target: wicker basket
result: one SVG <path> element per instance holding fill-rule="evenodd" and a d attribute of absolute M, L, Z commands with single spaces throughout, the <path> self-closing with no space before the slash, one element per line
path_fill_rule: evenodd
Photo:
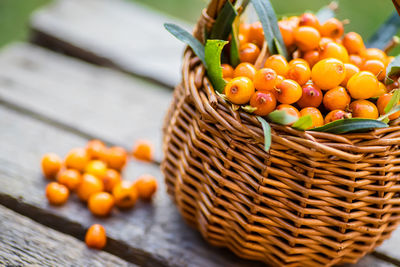
<path fill-rule="evenodd" d="M 164 157 L 162 168 L 169 191 L 183 216 L 189 223 L 199 230 L 207 241 L 216 246 L 227 247 L 241 257 L 265 262 L 277 266 L 329 266 L 344 263 L 354 263 L 388 238 L 400 221 L 400 149 L 400 120 L 396 121 L 389 127 L 368 133 L 339 135 L 317 132 L 301 132 L 291 128 L 272 124 L 272 147 L 268 154 L 263 149 L 264 140 L 261 126 L 256 117 L 241 111 L 234 111 L 231 105 L 215 94 L 209 80 L 205 75 L 205 68 L 191 50 L 186 49 L 183 60 L 183 81 L 175 90 L 172 104 L 165 120 L 164 131 Z M 213 0 L 203 13 L 195 31 L 195 36 L 201 40 L 203 27 L 211 27 L 215 17 L 226 0 Z"/>

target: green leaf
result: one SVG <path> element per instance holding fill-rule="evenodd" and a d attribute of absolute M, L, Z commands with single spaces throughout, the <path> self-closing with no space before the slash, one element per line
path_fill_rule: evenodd
<path fill-rule="evenodd" d="M 389 125 L 381 121 L 369 119 L 356 118 L 346 119 L 337 120 L 333 122 L 327 124 L 321 127 L 310 129 L 310 131 L 326 132 L 330 133 L 339 134 L 354 132 L 364 132 L 372 130 L 372 129 L 389 127 L 387 126 Z"/>
<path fill-rule="evenodd" d="M 391 99 L 388 103 L 384 110 L 385 114 L 389 113 L 400 101 L 400 89 L 397 89 L 393 91 L 393 95 Z"/>
<path fill-rule="evenodd" d="M 240 22 L 240 18 L 238 15 L 234 21 L 232 25 L 232 37 L 230 51 L 230 62 L 233 67 L 235 67 L 240 63 L 239 52 L 239 43 L 240 45 L 239 36 L 239 30 Z"/>
<path fill-rule="evenodd" d="M 261 124 L 263 129 L 264 135 L 264 147 L 265 151 L 269 152 L 271 145 L 271 139 L 272 141 L 271 132 L 271 128 L 267 121 L 265 121 L 262 117 L 258 116 L 257 117 L 257 118 Z"/>
<path fill-rule="evenodd" d="M 385 84 L 388 85 L 393 83 L 394 81 L 389 77 L 394 76 L 400 74 L 400 55 L 397 55 L 391 63 L 387 66 L 386 71 L 386 75 Z"/>
<path fill-rule="evenodd" d="M 400 105 L 398 105 L 394 106 L 388 113 L 386 113 L 378 118 L 379 121 L 386 122 L 386 123 L 390 121 L 389 117 L 393 114 L 398 112 L 399 110 L 400 112 Z"/>
<path fill-rule="evenodd" d="M 307 115 L 302 117 L 298 120 L 292 125 L 292 128 L 303 131 L 308 129 L 313 126 L 312 117 L 309 115 Z"/>
<path fill-rule="evenodd" d="M 232 29 L 232 24 L 238 14 L 236 10 L 232 4 L 231 1 L 226 1 L 225 5 L 224 6 L 220 12 L 211 30 L 210 34 L 209 39 L 214 39 L 227 40 L 230 33 L 231 33 Z"/>
<path fill-rule="evenodd" d="M 212 84 L 213 84 L 214 88 L 217 92 L 222 93 L 224 90 L 226 82 L 223 78 L 221 64 L 221 54 L 224 47 L 229 41 L 215 40 L 207 40 L 205 48 L 205 59 L 208 77 L 209 77 Z"/>
<path fill-rule="evenodd" d="M 396 35 L 400 27 L 400 18 L 397 12 L 393 12 L 390 17 L 386 20 L 370 39 L 366 45 L 368 47 L 378 48 L 383 50 L 390 41 L 394 35 Z"/>
<path fill-rule="evenodd" d="M 248 105 L 244 106 L 241 106 L 241 108 L 245 111 L 249 113 L 253 113 L 258 109 L 255 107 L 250 106 L 252 105 Z"/>
<path fill-rule="evenodd" d="M 173 35 L 179 40 L 185 43 L 191 47 L 193 51 L 200 59 L 203 63 L 205 65 L 206 65 L 205 56 L 205 49 L 203 45 L 191 34 L 179 26 L 174 24 L 165 23 L 164 25 L 165 29 L 171 33 Z"/>
<path fill-rule="evenodd" d="M 289 115 L 286 111 L 280 110 L 276 110 L 272 112 L 267 116 L 270 121 L 281 125 L 289 125 L 297 121 L 298 120 L 297 117 Z"/>
<path fill-rule="evenodd" d="M 283 56 L 287 59 L 289 59 L 289 56 L 281 34 L 280 30 L 278 26 L 277 18 L 274 10 L 269 0 L 251 0 L 252 3 L 255 9 L 262 24 L 266 41 L 267 41 L 269 51 L 271 54 L 275 54 L 279 53 Z M 280 52 L 278 50 L 277 44 L 279 44 L 279 48 Z M 273 40 L 276 39 L 276 41 Z"/>
<path fill-rule="evenodd" d="M 335 16 L 335 11 L 332 7 L 331 5 L 333 4 L 337 6 L 338 4 L 338 2 L 337 1 L 333 1 L 331 4 L 320 9 L 316 14 L 316 16 L 321 24 L 328 20 L 328 19 L 336 17 Z"/>

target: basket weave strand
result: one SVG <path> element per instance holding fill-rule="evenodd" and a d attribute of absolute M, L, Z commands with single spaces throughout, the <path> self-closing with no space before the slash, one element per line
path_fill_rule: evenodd
<path fill-rule="evenodd" d="M 186 49 L 183 59 L 182 83 L 176 87 L 172 103 L 164 123 L 164 157 L 162 166 L 169 192 L 186 221 L 199 230 L 205 239 L 213 245 L 227 247 L 241 257 L 265 262 L 277 266 L 329 266 L 345 263 L 353 263 L 387 239 L 400 222 L 400 120 L 393 122 L 390 127 L 367 133 L 356 133 L 340 135 L 317 132 L 301 132 L 288 127 L 271 124 L 272 132 L 272 145 L 269 153 L 265 152 L 262 128 L 255 116 L 239 111 L 233 110 L 231 105 L 216 95 L 200 61 L 191 50 Z M 204 12 L 197 26 L 197 31 L 206 24 L 209 29 L 219 10 L 225 1 L 215 0 L 210 3 L 208 12 Z"/>

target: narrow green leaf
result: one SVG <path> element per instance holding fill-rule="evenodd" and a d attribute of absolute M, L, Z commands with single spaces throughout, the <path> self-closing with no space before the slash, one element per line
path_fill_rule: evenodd
<path fill-rule="evenodd" d="M 400 89 L 397 89 L 393 91 L 393 95 L 391 99 L 388 103 L 384 110 L 385 113 L 389 113 L 400 101 Z"/>
<path fill-rule="evenodd" d="M 205 65 L 206 65 L 205 56 L 205 49 L 203 45 L 197 39 L 193 37 L 194 36 L 179 26 L 174 24 L 166 23 L 164 25 L 165 29 L 171 33 L 173 35 L 179 40 L 185 43 L 191 47 L 193 51 L 200 59 L 203 63 Z"/>
<path fill-rule="evenodd" d="M 343 119 L 335 121 L 318 128 L 310 129 L 310 131 L 326 132 L 330 133 L 339 134 L 355 132 L 364 132 L 372 130 L 372 129 L 389 127 L 387 126 L 389 125 L 381 121 L 369 119 L 355 118 L 349 119 Z"/>
<path fill-rule="evenodd" d="M 235 19 L 238 15 L 236 10 L 232 4 L 231 1 L 226 1 L 225 5 L 224 6 L 218 16 L 211 30 L 210 34 L 209 39 L 214 39 L 227 40 L 230 33 L 231 33 L 232 29 L 232 24 Z"/>
<path fill-rule="evenodd" d="M 258 116 L 257 117 L 257 118 L 261 124 L 263 129 L 264 135 L 264 147 L 266 152 L 269 152 L 271 145 L 271 139 L 272 141 L 271 132 L 271 128 L 267 121 L 265 121 L 262 117 Z"/>
<path fill-rule="evenodd" d="M 394 35 L 396 35 L 400 27 L 400 17 L 397 12 L 393 12 L 391 15 L 372 36 L 366 45 L 368 47 L 378 48 L 381 49 L 385 49 L 386 46 L 390 41 Z"/>
<path fill-rule="evenodd" d="M 398 112 L 399 110 L 400 112 L 400 105 L 397 105 L 395 106 L 387 113 L 379 117 L 378 120 L 384 122 L 388 122 L 390 121 L 389 117 L 393 114 Z"/>
<path fill-rule="evenodd" d="M 400 55 L 397 55 L 391 63 L 387 66 L 386 71 L 386 75 L 385 84 L 388 85 L 393 83 L 394 82 L 391 78 L 391 76 L 395 76 L 399 74 L 400 74 Z"/>
<path fill-rule="evenodd" d="M 226 82 L 223 78 L 221 64 L 221 54 L 224 47 L 229 41 L 215 40 L 207 40 L 205 48 L 205 59 L 208 77 L 209 77 L 213 85 L 215 90 L 221 93 L 223 92 L 226 84 Z"/>
<path fill-rule="evenodd" d="M 299 120 L 297 120 L 292 126 L 292 128 L 303 131 L 309 129 L 313 124 L 312 119 L 310 115 L 309 115 L 301 117 Z"/>
<path fill-rule="evenodd" d="M 239 34 L 240 18 L 241 17 L 237 16 L 232 25 L 232 37 L 230 51 L 230 62 L 233 67 L 235 67 L 240 63 L 239 52 L 239 45 L 240 43 L 239 38 Z"/>
<path fill-rule="evenodd" d="M 275 54 L 279 53 L 278 49 L 276 45 L 278 42 L 280 49 L 280 54 L 289 60 L 289 56 L 280 31 L 278 24 L 277 18 L 274 10 L 269 0 L 251 0 L 252 3 L 255 9 L 262 24 L 266 41 L 267 41 L 269 51 L 271 54 Z M 276 39 L 276 43 L 275 43 L 274 39 Z"/>
<path fill-rule="evenodd" d="M 316 15 L 318 19 L 321 24 L 328 20 L 329 19 L 335 17 L 335 11 L 332 7 L 331 5 L 338 5 L 338 3 L 337 1 L 333 1 L 331 4 L 320 9 L 316 14 Z"/>
<path fill-rule="evenodd" d="M 290 115 L 286 112 L 282 110 L 276 110 L 272 112 L 267 116 L 270 121 L 281 125 L 289 125 L 297 121 L 298 119 L 295 117 Z"/>

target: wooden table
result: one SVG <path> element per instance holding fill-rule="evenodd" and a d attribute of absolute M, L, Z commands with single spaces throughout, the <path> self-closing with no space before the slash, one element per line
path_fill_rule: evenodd
<path fill-rule="evenodd" d="M 8 266 L 36 264 L 43 266 L 235 266 L 262 266 L 261 264 L 240 259 L 227 250 L 209 246 L 198 233 L 185 224 L 166 192 L 158 165 L 161 155 L 161 123 L 172 96 L 171 88 L 179 81 L 180 62 L 183 46 L 163 30 L 162 22 L 176 20 L 120 0 L 60 0 L 33 15 L 31 22 L 31 43 L 12 44 L 0 51 L 0 266 Z M 49 206 L 44 195 L 45 181 L 41 175 L 39 164 L 41 156 L 48 151 L 63 155 L 73 147 L 82 146 L 89 140 L 98 137 L 111 145 L 120 145 L 129 149 L 137 138 L 149 138 L 156 146 L 156 162 L 149 164 L 132 161 L 125 172 L 125 177 L 132 180 L 144 173 L 154 174 L 159 180 L 160 189 L 152 204 L 141 203 L 133 210 L 128 212 L 114 211 L 111 218 L 103 219 L 94 217 L 74 196 L 64 207 Z M 354 266 L 400 266 L 400 230 L 371 255 L 367 256 Z M 109 241 L 104 251 L 94 251 L 87 248 L 82 241 L 86 230 L 92 223 L 101 223 L 106 227 Z"/>

